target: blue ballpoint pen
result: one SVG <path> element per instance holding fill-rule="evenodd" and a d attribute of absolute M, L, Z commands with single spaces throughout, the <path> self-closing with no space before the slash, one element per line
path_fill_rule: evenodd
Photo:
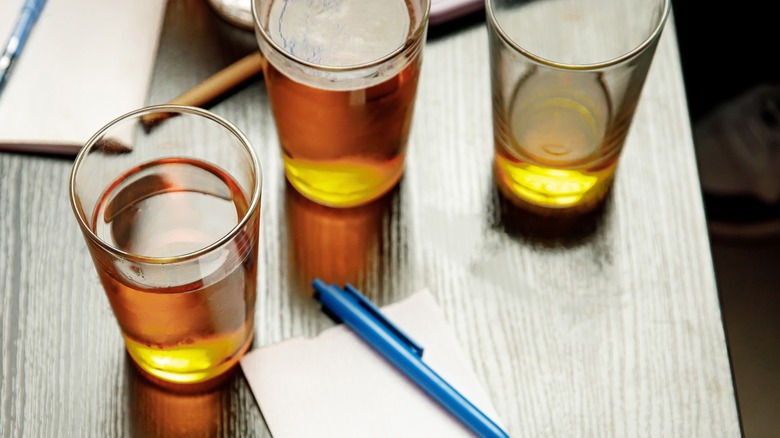
<path fill-rule="evenodd" d="M 12 33 L 0 58 L 0 94 L 1 94 L 10 76 L 15 61 L 21 52 L 25 44 L 30 31 L 37 19 L 46 1 L 47 0 L 26 0 L 21 11 Z"/>
<path fill-rule="evenodd" d="M 341 321 L 451 413 L 480 437 L 509 437 L 504 431 L 422 361 L 422 348 L 410 339 L 388 320 L 384 316 L 377 307 L 366 298 L 355 288 L 347 284 L 343 290 L 334 285 L 328 285 L 320 279 L 315 279 L 313 285 L 316 292 L 315 296 L 321 303 L 325 312 Z"/>

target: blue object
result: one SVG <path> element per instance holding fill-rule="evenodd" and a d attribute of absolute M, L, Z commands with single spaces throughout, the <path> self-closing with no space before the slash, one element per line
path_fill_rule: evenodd
<path fill-rule="evenodd" d="M 25 44 L 30 31 L 35 23 L 47 0 L 26 0 L 21 11 L 12 33 L 8 41 L 0 58 L 0 94 L 1 94 L 10 76 L 13 65 L 21 52 Z"/>
<path fill-rule="evenodd" d="M 439 403 L 480 437 L 509 437 L 504 431 L 422 361 L 422 348 L 413 341 L 381 314 L 380 310 L 356 289 L 348 284 L 342 289 L 334 285 L 328 285 L 320 279 L 315 279 L 313 285 L 316 292 L 315 298 L 320 301 L 325 312 L 341 321 Z"/>

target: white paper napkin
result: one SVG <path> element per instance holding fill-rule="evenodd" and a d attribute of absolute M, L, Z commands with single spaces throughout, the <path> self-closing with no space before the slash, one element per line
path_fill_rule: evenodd
<path fill-rule="evenodd" d="M 143 105 L 146 100 L 158 47 L 166 1 L 152 0 L 112 1 L 100 0 L 58 0 L 47 2 L 30 34 L 29 39 L 0 98 L 0 150 L 21 150 L 74 155 L 93 133 L 114 118 Z M 0 46 L 6 43 L 25 0 L 0 0 Z"/>
<path fill-rule="evenodd" d="M 446 437 L 473 436 L 468 429 L 345 326 L 340 325 L 323 332 L 315 338 L 296 338 L 252 351 L 242 359 L 241 366 L 274 438 L 313 437 Z M 382 308 L 384 314 L 411 338 L 424 347 L 423 360 L 434 370 L 500 426 L 498 416 L 434 299 L 426 289 L 402 301 Z"/>

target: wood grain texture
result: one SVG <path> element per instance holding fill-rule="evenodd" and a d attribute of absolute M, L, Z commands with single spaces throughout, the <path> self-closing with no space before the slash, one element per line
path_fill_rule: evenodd
<path fill-rule="evenodd" d="M 740 433 L 705 224 L 673 25 L 670 20 L 657 52 L 619 169 L 615 188 L 603 211 L 577 224 L 556 224 L 557 235 L 517 210 L 497 193 L 491 175 L 492 151 L 487 35 L 484 23 L 473 23 L 429 38 L 425 51 L 406 172 L 399 186 L 385 198 L 359 209 L 333 210 L 310 203 L 285 184 L 278 142 L 264 87 L 259 78 L 211 108 L 245 132 L 259 154 L 264 174 L 255 348 L 299 335 L 313 335 L 332 325 L 310 298 L 308 283 L 315 275 L 356 284 L 380 304 L 388 304 L 426 286 L 433 292 L 512 436 L 665 437 L 737 437 Z M 177 436 L 270 437 L 251 391 L 240 373 L 220 391 L 198 396 L 174 395 L 151 386 L 133 370 L 67 200 L 69 160 L 3 153 L 0 164 L 0 436 Z M 164 103 L 255 48 L 254 36 L 226 25 L 201 1 L 170 0 L 149 103 Z"/>

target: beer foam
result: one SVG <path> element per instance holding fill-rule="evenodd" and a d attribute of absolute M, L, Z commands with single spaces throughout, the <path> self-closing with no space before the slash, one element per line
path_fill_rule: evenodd
<path fill-rule="evenodd" d="M 367 63 L 381 58 L 401 47 L 409 35 L 411 23 L 410 10 L 404 0 L 385 0 L 368 2 L 364 0 L 288 0 L 273 2 L 269 17 L 269 32 L 271 39 L 288 53 L 297 58 L 307 62 L 329 67 L 342 67 Z"/>

